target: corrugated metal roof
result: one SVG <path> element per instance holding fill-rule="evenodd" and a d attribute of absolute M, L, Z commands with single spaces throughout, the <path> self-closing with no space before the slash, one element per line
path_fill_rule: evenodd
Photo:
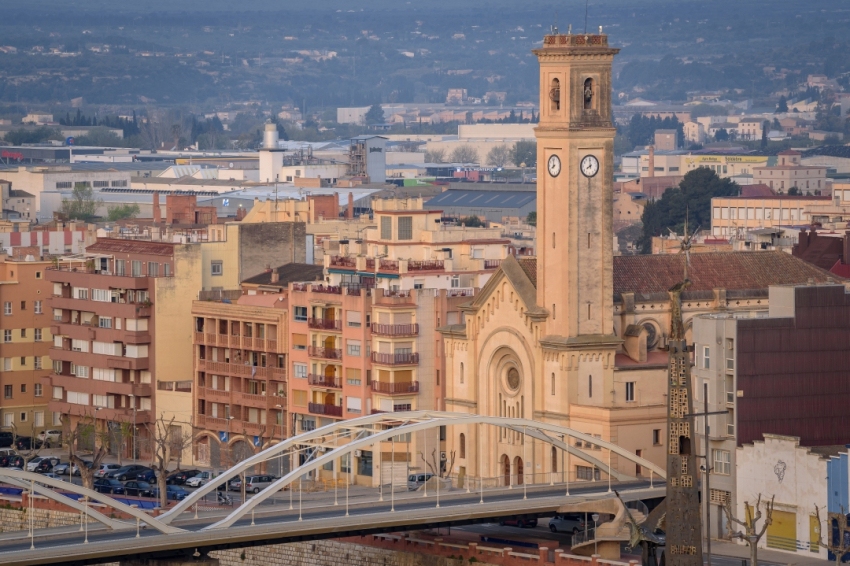
<path fill-rule="evenodd" d="M 438 195 L 425 203 L 426 208 L 441 207 L 470 207 L 495 208 L 519 208 L 536 201 L 536 191 L 506 191 L 450 190 Z"/>

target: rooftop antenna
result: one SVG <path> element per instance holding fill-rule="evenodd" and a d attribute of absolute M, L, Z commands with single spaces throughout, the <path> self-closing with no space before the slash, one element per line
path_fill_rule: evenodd
<path fill-rule="evenodd" d="M 586 35 L 587 31 L 588 11 L 588 8 L 589 0 L 586 0 L 585 22 L 584 32 Z"/>

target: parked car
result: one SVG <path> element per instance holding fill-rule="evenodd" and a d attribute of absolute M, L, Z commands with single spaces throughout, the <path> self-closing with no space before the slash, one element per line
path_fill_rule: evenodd
<path fill-rule="evenodd" d="M 548 525 L 551 532 L 559 532 L 576 534 L 585 530 L 585 528 L 592 529 L 593 525 L 592 522 L 588 521 L 589 524 L 585 525 L 584 513 L 563 513 L 558 514 L 551 518 Z"/>
<path fill-rule="evenodd" d="M 71 463 L 59 463 L 53 467 L 53 473 L 59 475 L 69 475 L 71 467 Z"/>
<path fill-rule="evenodd" d="M 156 483 L 156 473 L 153 469 L 147 468 L 147 469 L 137 474 L 136 479 L 142 481 L 152 483 Z"/>
<path fill-rule="evenodd" d="M 8 455 L 0 457 L 0 467 L 7 468 L 17 468 L 22 469 L 24 465 L 24 458 L 16 453 L 14 454 Z"/>
<path fill-rule="evenodd" d="M 81 475 L 79 467 L 75 464 L 73 464 L 71 470 L 72 468 L 72 475 L 75 476 L 79 477 Z M 90 461 L 84 461 L 87 468 L 91 469 L 93 467 L 93 463 Z"/>
<path fill-rule="evenodd" d="M 193 469 L 191 470 L 179 470 L 174 472 L 167 476 L 166 483 L 174 485 L 181 485 L 185 484 L 186 480 L 200 473 L 201 470 Z"/>
<path fill-rule="evenodd" d="M 208 471 L 204 471 L 190 478 L 185 481 L 185 485 L 192 487 L 198 487 L 207 483 L 212 479 L 221 474 L 217 472 Z"/>
<path fill-rule="evenodd" d="M 26 468 L 27 471 L 36 471 L 36 468 L 40 465 L 42 461 L 49 460 L 49 457 L 43 457 L 39 456 L 32 459 L 27 463 Z M 54 458 L 57 464 L 59 460 L 58 458 Z"/>
<path fill-rule="evenodd" d="M 14 441 L 14 435 L 9 431 L 0 431 L 0 447 L 4 448 L 12 446 Z"/>
<path fill-rule="evenodd" d="M 267 487 L 278 478 L 274 476 L 266 475 L 255 475 L 251 476 L 247 476 L 245 479 L 246 486 L 245 487 L 246 492 L 255 493 L 255 494 Z M 240 491 L 242 488 L 242 483 L 241 478 L 237 478 L 230 481 L 230 489 L 233 491 Z"/>
<path fill-rule="evenodd" d="M 107 473 L 121 468 L 120 464 L 100 464 L 98 470 L 94 474 L 95 477 L 105 477 Z"/>
<path fill-rule="evenodd" d="M 538 522 L 536 517 L 511 517 L 499 521 L 499 525 L 504 526 L 515 526 L 521 528 L 535 528 Z"/>
<path fill-rule="evenodd" d="M 125 493 L 128 495 L 140 497 L 151 497 L 153 486 L 147 482 L 135 480 L 131 480 L 124 484 Z"/>
<path fill-rule="evenodd" d="M 30 450 L 41 447 L 41 441 L 35 440 L 31 437 L 27 436 L 18 436 L 15 442 L 15 445 L 18 450 Z"/>
<path fill-rule="evenodd" d="M 125 493 L 125 489 L 123 484 L 119 481 L 115 479 L 103 478 L 98 478 L 94 480 L 93 486 L 96 492 L 121 495 Z"/>
<path fill-rule="evenodd" d="M 17 455 L 17 451 L 13 448 L 0 448 L 0 457 Z"/>
<path fill-rule="evenodd" d="M 61 443 L 61 439 L 62 431 L 54 429 L 52 430 L 46 430 L 41 432 L 37 435 L 37 439 L 44 444 L 45 447 L 49 448 L 54 445 L 57 445 Z"/>
<path fill-rule="evenodd" d="M 124 481 L 138 478 L 138 475 L 146 471 L 151 470 L 147 466 L 135 465 L 126 465 L 117 469 L 111 470 L 103 476 L 110 479 L 117 479 L 121 481 Z"/>
<path fill-rule="evenodd" d="M 34 470 L 34 471 L 38 473 L 44 474 L 53 473 L 54 467 L 60 463 L 60 459 L 57 457 L 45 457 L 40 459 Z"/>
<path fill-rule="evenodd" d="M 173 485 L 168 485 L 166 488 L 166 499 L 179 501 L 184 499 L 191 494 L 181 486 Z M 151 491 L 151 497 L 155 498 L 159 498 L 159 487 L 154 487 Z"/>
<path fill-rule="evenodd" d="M 408 476 L 407 483 L 408 490 L 413 491 L 417 490 L 435 475 L 429 472 L 430 473 L 425 473 L 411 474 Z"/>

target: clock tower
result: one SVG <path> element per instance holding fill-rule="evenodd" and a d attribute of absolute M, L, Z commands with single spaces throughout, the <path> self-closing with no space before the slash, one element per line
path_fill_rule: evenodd
<path fill-rule="evenodd" d="M 580 348 L 592 345 L 593 349 L 610 349 L 619 343 L 613 332 L 613 238 L 612 217 L 613 195 L 613 144 L 615 133 L 611 111 L 611 71 L 613 59 L 620 49 L 608 47 L 608 36 L 603 34 L 597 34 L 558 34 L 556 30 L 544 37 L 543 47 L 533 50 L 540 63 L 540 101 L 539 124 L 536 129 L 537 147 L 537 304 L 548 311 L 544 333 L 562 348 Z"/>

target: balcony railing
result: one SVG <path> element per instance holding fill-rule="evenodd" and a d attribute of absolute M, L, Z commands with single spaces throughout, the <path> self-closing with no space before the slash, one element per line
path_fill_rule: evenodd
<path fill-rule="evenodd" d="M 354 258 L 343 256 L 332 256 L 330 260 L 330 266 L 339 267 L 343 267 L 356 268 L 356 262 Z"/>
<path fill-rule="evenodd" d="M 444 271 L 444 260 L 432 260 L 422 261 L 412 260 L 408 262 L 408 272 L 417 271 Z"/>
<path fill-rule="evenodd" d="M 499 268 L 500 265 L 502 260 L 498 259 L 488 259 L 490 260 L 485 259 L 484 262 L 484 269 L 486 270 L 495 269 Z"/>
<path fill-rule="evenodd" d="M 379 263 L 379 270 L 399 272 L 399 265 L 398 261 L 392 260 L 387 260 L 381 259 Z"/>
<path fill-rule="evenodd" d="M 308 318 L 308 325 L 310 328 L 328 330 L 341 331 L 341 320 L 337 319 L 318 318 L 314 318 L 310 317 L 312 318 Z"/>
<path fill-rule="evenodd" d="M 303 292 L 307 291 L 308 285 L 304 283 L 293 283 L 292 286 L 292 290 L 294 291 Z"/>
<path fill-rule="evenodd" d="M 342 407 L 328 404 L 310 403 L 308 405 L 308 411 L 313 414 L 330 416 L 341 417 L 342 415 Z"/>
<path fill-rule="evenodd" d="M 384 365 L 415 365 L 419 363 L 419 353 L 386 353 L 372 352 L 371 358 L 373 363 Z"/>
<path fill-rule="evenodd" d="M 342 358 L 342 350 L 340 349 L 313 346 L 308 347 L 308 355 L 311 357 L 316 357 L 325 359 L 329 359 L 338 360 Z"/>
<path fill-rule="evenodd" d="M 286 372 L 285 368 L 267 367 L 255 366 L 244 364 L 238 364 L 200 359 L 197 362 L 197 369 L 200 371 L 212 372 L 218 374 L 223 374 L 246 377 L 249 376 L 257 378 L 263 378 L 279 380 L 285 379 Z"/>
<path fill-rule="evenodd" d="M 370 270 L 374 270 L 375 268 L 375 261 L 377 261 L 373 258 L 367 258 L 366 261 L 366 268 Z"/>
<path fill-rule="evenodd" d="M 383 336 L 413 336 L 419 334 L 419 325 L 415 323 L 413 324 L 381 324 L 373 323 L 371 326 L 371 332 L 376 335 Z"/>
<path fill-rule="evenodd" d="M 377 393 L 390 394 L 415 394 L 419 392 L 419 381 L 401 382 L 386 382 L 372 381 L 372 390 Z"/>
<path fill-rule="evenodd" d="M 314 285 L 310 289 L 315 293 L 340 294 L 342 294 L 342 287 L 338 286 Z"/>
<path fill-rule="evenodd" d="M 341 377 L 335 376 L 327 376 L 319 374 L 312 374 L 308 374 L 308 382 L 310 385 L 334 388 L 342 388 L 342 382 Z"/>

